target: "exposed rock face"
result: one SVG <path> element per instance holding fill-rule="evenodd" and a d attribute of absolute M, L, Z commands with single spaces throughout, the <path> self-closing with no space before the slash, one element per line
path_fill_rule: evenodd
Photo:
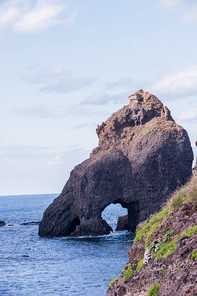
<path fill-rule="evenodd" d="M 128 221 L 128 215 L 123 215 L 125 216 L 118 217 L 117 225 L 116 230 L 117 231 L 127 230 L 129 228 Z"/>
<path fill-rule="evenodd" d="M 89 158 L 74 168 L 62 192 L 45 211 L 39 227 L 39 235 L 48 237 L 59 236 L 66 236 L 97 235 L 108 234 L 112 228 L 101 218 L 102 211 L 112 203 L 120 203 L 123 207 L 128 209 L 128 229 L 134 231 L 137 224 L 151 214 L 158 210 L 169 194 L 179 186 L 187 181 L 192 172 L 193 154 L 187 132 L 172 119 L 170 112 L 155 96 L 141 90 L 130 96 L 130 102 L 100 125 L 96 131 L 99 138 L 99 146 L 93 150 Z"/>

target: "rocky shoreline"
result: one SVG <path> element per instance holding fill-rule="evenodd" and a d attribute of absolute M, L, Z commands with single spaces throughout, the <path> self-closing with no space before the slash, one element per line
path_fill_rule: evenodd
<path fill-rule="evenodd" d="M 139 224 L 137 228 L 133 244 L 128 252 L 129 260 L 119 277 L 111 282 L 106 296 L 170 296 L 186 296 L 197 296 L 197 172 L 195 169 L 192 178 L 186 185 L 172 195 L 161 212 L 157 213 L 148 220 Z"/>

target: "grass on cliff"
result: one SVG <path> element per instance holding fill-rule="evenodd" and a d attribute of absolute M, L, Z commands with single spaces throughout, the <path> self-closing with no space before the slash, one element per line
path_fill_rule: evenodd
<path fill-rule="evenodd" d="M 168 201 L 166 205 L 166 206 L 169 210 L 169 213 L 177 211 L 181 205 L 191 203 L 197 204 L 197 173 L 194 173 L 193 177 L 190 180 L 190 181 L 175 192 L 174 192 L 172 196 Z"/>
<path fill-rule="evenodd" d="M 134 240 L 134 244 L 142 239 L 144 235 L 148 233 L 146 245 L 149 243 L 150 239 L 151 236 L 154 231 L 160 223 L 163 217 L 168 213 L 168 209 L 166 209 L 160 212 L 155 216 L 153 216 L 150 220 L 147 220 L 147 224 L 144 225 L 137 230 Z"/>
<path fill-rule="evenodd" d="M 109 287 L 109 288 L 118 280 L 120 276 L 115 279 L 111 281 L 110 280 Z"/>
<path fill-rule="evenodd" d="M 184 204 L 192 203 L 197 205 L 197 172 L 195 172 L 189 182 L 173 193 L 173 194 L 168 200 L 163 207 L 163 210 L 150 218 L 150 220 L 147 220 L 147 223 L 138 229 L 135 236 L 134 240 L 134 244 L 138 241 L 142 239 L 145 234 L 146 239 L 146 243 L 145 246 L 147 249 L 152 234 L 159 224 L 163 219 L 168 218 L 168 214 L 172 213 L 176 211 Z"/>
<path fill-rule="evenodd" d="M 125 280 L 133 274 L 133 271 L 130 263 L 127 270 L 124 274 L 124 280 Z"/>
<path fill-rule="evenodd" d="M 148 292 L 147 296 L 157 296 L 159 293 L 159 291 L 161 284 L 160 282 L 158 285 L 153 285 Z"/>

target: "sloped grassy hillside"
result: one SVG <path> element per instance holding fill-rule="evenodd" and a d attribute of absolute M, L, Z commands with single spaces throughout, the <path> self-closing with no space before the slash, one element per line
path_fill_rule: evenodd
<path fill-rule="evenodd" d="M 197 296 L 197 172 L 195 169 L 193 175 L 189 182 L 174 193 L 169 199 L 161 211 L 138 225 L 132 247 L 128 251 L 129 262 L 124 267 L 122 272 L 118 278 L 110 282 L 107 296 L 154 296 L 158 295 L 160 296 L 175 295 L 184 296 L 186 295 Z"/>

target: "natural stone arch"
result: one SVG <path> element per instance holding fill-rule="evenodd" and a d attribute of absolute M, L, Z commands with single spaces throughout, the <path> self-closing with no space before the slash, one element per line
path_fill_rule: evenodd
<path fill-rule="evenodd" d="M 45 211 L 39 227 L 39 235 L 51 237 L 56 236 L 66 236 L 97 235 L 108 234 L 112 228 L 101 217 L 102 212 L 110 203 L 119 203 L 124 207 L 128 208 L 128 228 L 133 231 L 138 223 L 159 209 L 168 196 L 179 186 L 187 182 L 192 172 L 193 154 L 187 132 L 173 120 L 168 109 L 154 96 L 141 90 L 130 97 L 130 103 L 114 114 L 96 129 L 99 140 L 99 146 L 93 150 L 89 158 L 74 168 L 62 192 Z"/>

